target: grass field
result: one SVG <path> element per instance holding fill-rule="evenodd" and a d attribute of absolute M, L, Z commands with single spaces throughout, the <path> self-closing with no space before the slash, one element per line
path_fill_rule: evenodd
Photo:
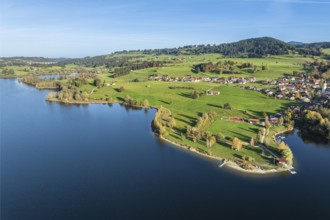
<path fill-rule="evenodd" d="M 183 60 L 175 64 L 170 64 L 165 67 L 151 68 L 142 70 L 134 71 L 143 74 L 146 76 L 153 73 L 178 77 L 180 77 L 191 74 L 195 76 L 202 76 L 202 73 L 196 74 L 191 71 L 192 65 L 201 63 L 210 62 L 214 63 L 220 61 L 229 60 L 239 62 L 249 62 L 261 69 L 261 65 L 263 64 L 268 66 L 268 69 L 264 71 L 260 70 L 255 73 L 247 73 L 243 71 L 241 74 L 224 74 L 220 75 L 222 77 L 236 76 L 237 77 L 255 77 L 259 80 L 270 80 L 275 79 L 281 77 L 285 73 L 290 74 L 294 71 L 303 71 L 302 65 L 296 65 L 297 63 L 305 61 L 313 61 L 309 58 L 300 57 L 294 56 L 293 57 L 287 56 L 281 56 L 262 58 L 223 58 L 219 55 L 213 54 L 208 55 L 190 56 L 183 57 L 182 56 Z M 218 76 L 218 74 L 206 73 L 206 75 L 213 76 Z"/>
<path fill-rule="evenodd" d="M 328 49 L 323 49 L 322 52 L 328 55 L 330 55 L 330 48 L 326 48 Z"/>

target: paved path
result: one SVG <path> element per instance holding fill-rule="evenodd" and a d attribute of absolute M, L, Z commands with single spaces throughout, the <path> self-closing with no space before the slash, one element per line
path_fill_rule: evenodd
<path fill-rule="evenodd" d="M 93 93 L 96 88 L 92 88 L 94 89 L 91 91 L 90 95 L 93 94 Z"/>

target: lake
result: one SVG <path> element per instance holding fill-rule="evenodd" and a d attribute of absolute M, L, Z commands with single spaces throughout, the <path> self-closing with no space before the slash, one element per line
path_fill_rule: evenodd
<path fill-rule="evenodd" d="M 40 90 L 20 83 L 15 79 L 0 79 L 1 193 L 1 220 L 73 220 L 138 219 L 142 220 L 167 219 L 330 219 L 330 146 L 326 144 L 304 143 L 296 131 L 283 139 L 292 148 L 295 158 L 296 176 L 286 173 L 267 175 L 244 174 L 225 168 L 218 168 L 219 162 L 201 157 L 165 142 L 156 137 L 151 130 L 151 123 L 156 110 L 131 110 L 116 104 L 112 106 L 106 105 L 65 105 L 57 103 L 49 103 L 44 100 L 48 91 Z"/>

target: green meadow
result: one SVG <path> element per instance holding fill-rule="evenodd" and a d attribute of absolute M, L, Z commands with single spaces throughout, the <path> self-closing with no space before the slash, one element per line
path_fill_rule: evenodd
<path fill-rule="evenodd" d="M 330 55 L 330 48 L 326 48 L 328 49 L 323 49 L 322 52 L 328 55 Z"/>

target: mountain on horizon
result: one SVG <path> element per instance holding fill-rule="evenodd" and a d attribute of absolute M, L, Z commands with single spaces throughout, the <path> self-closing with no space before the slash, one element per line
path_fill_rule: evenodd
<path fill-rule="evenodd" d="M 287 42 L 288 44 L 296 46 L 297 45 L 305 45 L 306 43 L 295 41 L 291 41 Z"/>

